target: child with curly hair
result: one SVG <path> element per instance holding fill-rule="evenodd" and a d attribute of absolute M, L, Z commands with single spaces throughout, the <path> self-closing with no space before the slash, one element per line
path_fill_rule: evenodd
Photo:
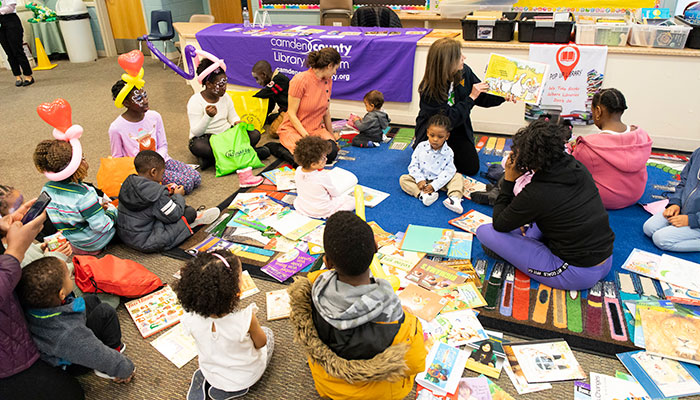
<path fill-rule="evenodd" d="M 188 262 L 181 270 L 181 280 L 173 287 L 185 312 L 181 318 L 181 323 L 195 340 L 199 356 L 199 369 L 194 372 L 187 397 L 188 400 L 204 400 L 208 396 L 213 399 L 231 399 L 245 395 L 251 386 L 261 378 L 271 358 L 274 347 L 274 334 L 268 327 L 261 327 L 255 314 L 258 309 L 254 302 L 244 308 L 239 307 L 241 291 L 240 287 L 242 268 L 240 259 L 228 251 L 219 250 L 209 253 L 203 253 Z"/>
<path fill-rule="evenodd" d="M 65 368 L 71 374 L 82 374 L 93 368 L 98 376 L 111 379 L 118 383 L 128 383 L 134 376 L 135 366 L 123 353 L 126 346 L 121 342 L 121 330 L 115 309 L 106 303 L 102 303 L 96 295 L 88 295 L 78 298 L 74 297 L 71 276 L 65 262 L 53 257 L 45 257 L 32 262 L 23 269 L 21 278 L 17 289 L 20 300 L 24 308 L 28 327 L 44 361 L 55 367 Z"/>
<path fill-rule="evenodd" d="M 613 243 L 615 236 L 609 225 L 608 216 L 593 178 L 583 164 L 564 152 L 564 141 L 568 128 L 560 124 L 539 119 L 519 131 L 513 138 L 512 153 L 505 166 L 505 173 L 493 211 L 493 223 L 480 226 L 476 232 L 477 237 L 488 254 L 504 259 L 533 279 L 554 288 L 566 290 L 579 290 L 588 289 L 608 274 L 612 264 Z M 516 179 L 528 171 L 534 171 L 531 181 L 516 197 L 513 192 Z"/>
<path fill-rule="evenodd" d="M 117 211 L 115 207 L 108 203 L 102 204 L 94 188 L 82 182 L 87 176 L 89 165 L 83 155 L 83 159 L 76 171 L 68 178 L 62 181 L 50 181 L 45 184 L 43 189 L 52 199 L 46 210 L 49 217 L 58 231 L 62 232 L 65 237 L 72 245 L 74 254 L 99 254 L 115 236 Z M 62 171 L 71 162 L 73 149 L 69 142 L 58 140 L 46 140 L 38 143 L 33 156 L 34 164 L 41 173 L 56 173 Z"/>
<path fill-rule="evenodd" d="M 331 179 L 329 170 L 324 169 L 328 155 L 332 150 L 331 144 L 326 140 L 317 136 L 306 136 L 298 141 L 294 153 L 295 160 L 300 166 L 296 168 L 295 179 L 297 190 L 297 197 L 294 202 L 295 209 L 301 213 L 313 218 L 326 218 L 340 210 L 350 211 L 354 210 L 355 204 L 354 199 L 349 196 L 343 196 Z"/>

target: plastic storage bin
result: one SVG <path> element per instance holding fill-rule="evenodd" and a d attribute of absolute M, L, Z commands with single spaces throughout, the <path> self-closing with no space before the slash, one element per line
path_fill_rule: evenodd
<path fill-rule="evenodd" d="M 630 33 L 629 40 L 629 44 L 633 46 L 680 49 L 684 47 L 686 43 L 689 34 L 692 29 L 690 26 L 674 23 L 671 25 L 651 25 L 633 24 Z"/>
<path fill-rule="evenodd" d="M 525 42 L 548 43 L 569 43 L 571 39 L 571 34 L 574 24 L 572 15 L 568 13 L 568 21 L 538 20 L 533 19 L 533 17 L 542 15 L 549 16 L 553 16 L 553 13 L 545 13 L 525 12 L 520 14 L 518 22 L 518 42 Z"/>
<path fill-rule="evenodd" d="M 696 23 L 692 23 L 687 19 L 681 16 L 677 16 L 675 18 L 691 27 L 691 31 L 689 33 L 685 46 L 686 47 L 694 49 L 700 49 L 700 22 Z"/>
<path fill-rule="evenodd" d="M 97 58 L 97 53 L 92 31 L 88 12 L 83 0 L 59 0 L 56 4 L 56 14 L 70 61 L 76 63 L 95 61 Z"/>
<path fill-rule="evenodd" d="M 515 2 L 514 0 L 442 0 L 439 5 L 437 11 L 443 18 L 462 19 L 472 11 L 482 9 L 494 10 L 509 11 Z"/>
<path fill-rule="evenodd" d="M 576 44 L 589 45 L 625 46 L 627 44 L 629 33 L 631 28 L 631 24 L 615 23 L 597 23 L 593 24 L 577 22 L 575 26 L 576 34 Z"/>
<path fill-rule="evenodd" d="M 515 27 L 515 13 L 505 13 L 506 20 L 469 20 L 465 19 L 461 21 L 462 27 L 463 39 L 470 41 L 498 41 L 505 42 L 513 40 Z"/>

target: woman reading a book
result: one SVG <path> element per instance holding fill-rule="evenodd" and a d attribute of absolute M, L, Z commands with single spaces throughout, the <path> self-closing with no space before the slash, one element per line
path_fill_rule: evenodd
<path fill-rule="evenodd" d="M 588 289 L 607 275 L 611 268 L 614 234 L 609 226 L 608 217 L 593 179 L 583 164 L 564 152 L 564 131 L 569 129 L 561 124 L 539 119 L 518 132 L 513 138 L 512 153 L 505 165 L 505 173 L 493 211 L 493 223 L 481 225 L 475 232 L 487 255 L 506 260 L 531 278 L 554 288 L 566 290 L 579 290 Z M 532 181 L 516 196 L 512 193 L 516 178 L 529 171 L 533 172 Z"/>
<path fill-rule="evenodd" d="M 275 156 L 295 165 L 293 155 L 297 141 L 303 137 L 310 136 L 318 136 L 331 143 L 331 151 L 327 156 L 327 163 L 332 163 L 336 158 L 339 148 L 336 142 L 337 138 L 333 133 L 329 107 L 332 87 L 332 78 L 340 67 L 341 57 L 337 50 L 328 46 L 316 51 L 310 52 L 307 57 L 307 63 L 310 69 L 293 76 L 289 86 L 288 110 L 281 125 L 277 131 L 281 145 L 276 143 L 270 143 L 266 145 Z"/>
<path fill-rule="evenodd" d="M 460 42 L 450 38 L 441 38 L 431 45 L 427 58 L 425 74 L 419 86 L 420 102 L 420 110 L 416 120 L 414 149 L 421 142 L 427 140 L 428 119 L 435 114 L 446 114 L 450 119 L 452 128 L 450 137 L 447 143 L 454 153 L 454 162 L 458 172 L 467 175 L 475 175 L 479 170 L 480 166 L 478 154 L 475 149 L 474 134 L 470 118 L 471 109 L 476 105 L 483 107 L 492 107 L 500 105 L 505 101 L 511 101 L 515 103 L 515 99 L 510 96 L 505 98 L 485 93 L 489 88 L 488 84 L 481 81 L 464 62 L 464 57 L 461 53 Z"/>

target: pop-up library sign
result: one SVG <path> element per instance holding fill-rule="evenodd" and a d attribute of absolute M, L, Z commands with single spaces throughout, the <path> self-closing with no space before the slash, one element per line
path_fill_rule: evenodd
<path fill-rule="evenodd" d="M 529 60 L 550 65 L 549 76 L 545 84 L 540 102 L 540 106 L 561 106 L 561 115 L 568 115 L 589 111 L 587 101 L 601 86 L 606 64 L 607 54 L 607 46 L 578 46 L 572 43 L 565 45 L 531 44 L 529 51 Z"/>

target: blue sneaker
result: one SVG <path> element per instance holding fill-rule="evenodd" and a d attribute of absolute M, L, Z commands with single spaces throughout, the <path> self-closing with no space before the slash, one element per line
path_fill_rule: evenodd
<path fill-rule="evenodd" d="M 209 397 L 213 400 L 228 400 L 233 399 L 244 396 L 248 393 L 249 389 L 247 387 L 246 389 L 234 392 L 227 392 L 216 388 L 211 386 L 208 391 Z"/>
<path fill-rule="evenodd" d="M 190 386 L 187 395 L 187 400 L 206 400 L 207 398 L 205 387 L 206 381 L 204 376 L 200 369 L 197 369 L 194 373 L 192 377 Z"/>

